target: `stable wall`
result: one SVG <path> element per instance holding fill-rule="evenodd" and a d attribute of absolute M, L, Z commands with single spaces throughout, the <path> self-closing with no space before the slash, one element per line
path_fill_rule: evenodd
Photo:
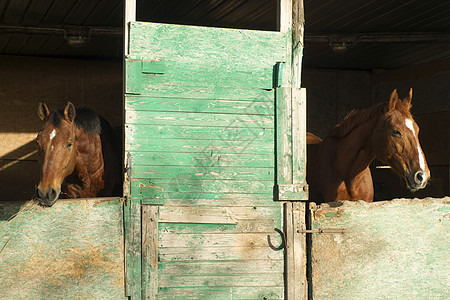
<path fill-rule="evenodd" d="M 38 185 L 39 177 L 35 138 L 43 123 L 37 116 L 38 101 L 46 101 L 50 109 L 63 109 L 68 100 L 78 107 L 86 106 L 96 111 L 105 117 L 113 127 L 122 125 L 122 63 L 105 61 L 5 56 L 0 56 L 0 104 L 0 201 L 21 200 L 29 200 L 34 193 L 35 185 Z"/>
<path fill-rule="evenodd" d="M 393 89 L 398 88 L 399 97 L 404 98 L 409 93 L 409 88 L 413 88 L 412 112 L 421 130 L 419 138 L 431 172 L 432 178 L 428 186 L 423 190 L 413 193 L 409 192 L 403 181 L 389 169 L 376 168 L 381 162 L 375 161 L 372 167 L 376 200 L 390 199 L 400 197 L 442 197 L 450 194 L 449 180 L 450 102 L 450 60 L 434 62 L 430 64 L 393 70 L 360 71 L 324 70 L 307 69 L 302 72 L 302 86 L 307 87 L 307 130 L 316 134 L 323 139 L 334 125 L 342 121 L 346 114 L 354 109 L 366 108 L 377 103 L 388 101 Z"/>

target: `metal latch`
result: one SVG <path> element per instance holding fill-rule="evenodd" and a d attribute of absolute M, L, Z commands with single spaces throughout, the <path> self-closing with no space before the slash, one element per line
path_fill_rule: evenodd
<path fill-rule="evenodd" d="M 301 230 L 297 230 L 297 233 L 310 233 L 327 234 L 345 234 L 345 229 L 343 228 L 341 229 L 319 229 Z"/>

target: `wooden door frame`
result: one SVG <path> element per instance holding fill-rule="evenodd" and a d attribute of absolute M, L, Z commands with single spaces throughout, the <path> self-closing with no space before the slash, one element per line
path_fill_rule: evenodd
<path fill-rule="evenodd" d="M 308 187 L 306 183 L 306 90 L 301 88 L 301 68 L 304 33 L 304 11 L 303 0 L 280 0 L 279 7 L 279 22 L 280 32 L 292 33 L 292 41 L 287 57 L 292 59 L 286 62 L 281 73 L 281 85 L 278 89 L 276 100 L 277 131 L 276 138 L 277 150 L 277 182 L 275 188 L 275 195 L 278 201 L 284 201 L 285 264 L 285 299 L 308 299 L 308 288 L 306 272 L 307 251 L 306 246 L 306 214 L 308 195 Z"/>

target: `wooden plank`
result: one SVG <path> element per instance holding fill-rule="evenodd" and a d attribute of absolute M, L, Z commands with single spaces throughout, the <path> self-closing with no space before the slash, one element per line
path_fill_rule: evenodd
<path fill-rule="evenodd" d="M 166 276 L 162 274 L 159 277 L 160 287 L 203 287 L 207 286 L 212 287 L 262 287 L 260 286 L 269 287 L 279 287 L 283 286 L 283 273 L 273 274 L 267 274 L 263 273 L 261 274 L 250 274 L 238 275 L 234 274 L 228 275 L 208 275 L 204 276 L 200 275 L 190 276 L 176 275 L 172 274 Z"/>
<path fill-rule="evenodd" d="M 306 97 L 302 98 L 301 83 L 301 57 L 303 46 L 304 17 L 303 0 L 282 0 L 280 4 L 280 31 L 292 34 L 292 40 L 288 42 L 287 54 L 289 58 L 282 73 L 282 84 L 277 93 L 277 133 L 277 167 L 278 171 L 277 178 L 278 190 L 283 192 L 278 198 L 288 200 L 306 200 L 308 196 L 305 192 L 306 177 Z M 297 233 L 305 227 L 306 203 L 285 203 L 286 259 L 286 286 L 285 299 L 307 299 L 306 264 L 306 237 Z M 288 189 L 291 184 L 293 189 Z"/>
<path fill-rule="evenodd" d="M 183 248 L 160 248 L 159 253 L 159 258 L 160 262 L 169 261 L 201 261 L 208 260 L 206 261 L 219 260 L 258 260 L 262 257 L 273 260 L 277 260 L 283 259 L 284 255 L 283 251 L 275 251 L 269 247 L 250 247 L 245 246 L 241 247 L 213 247 L 191 248 L 181 247 Z"/>
<path fill-rule="evenodd" d="M 182 206 L 186 205 L 201 206 L 231 206 L 242 207 L 243 205 L 255 207 L 256 206 L 269 206 L 267 207 L 279 206 L 279 203 L 273 201 L 273 191 L 266 191 L 266 193 L 232 193 L 228 194 L 220 192 L 214 192 L 204 191 L 196 193 L 170 192 L 165 192 L 163 193 L 154 193 L 156 198 L 160 197 L 164 197 L 164 203 L 169 206 Z M 148 204 L 144 198 L 142 204 Z"/>
<path fill-rule="evenodd" d="M 197 140 L 175 139 L 159 139 L 157 143 L 153 140 L 134 140 L 130 138 L 127 138 L 125 147 L 126 151 L 131 150 L 139 152 L 163 152 L 161 151 L 184 153 L 200 153 L 212 155 L 215 154 L 250 154 L 254 153 L 260 155 L 265 155 L 270 156 L 274 155 L 274 145 L 265 141 L 238 141 L 216 140 Z"/>
<path fill-rule="evenodd" d="M 158 232 L 159 210 L 159 206 L 142 206 L 142 274 L 143 278 L 142 283 L 142 299 L 158 299 Z"/>
<path fill-rule="evenodd" d="M 284 260 L 270 260 L 261 258 L 260 260 L 252 260 L 248 261 L 244 260 L 222 261 L 200 261 L 178 262 L 179 261 L 161 263 L 159 268 L 163 274 L 183 274 L 184 276 L 191 275 L 230 275 L 237 274 L 241 275 L 246 274 L 276 274 L 283 270 Z"/>
<path fill-rule="evenodd" d="M 271 218 L 276 219 L 280 217 L 280 207 L 200 207 L 183 206 L 175 207 L 171 207 L 167 206 L 161 208 L 161 212 L 160 221 L 168 223 L 190 223 L 205 224 L 209 223 L 214 224 L 236 224 L 243 220 L 250 220 Z"/>
<path fill-rule="evenodd" d="M 249 220 L 270 218 L 275 219 L 281 218 L 281 207 L 279 204 L 276 206 L 261 206 L 257 207 L 253 206 L 229 207 L 225 207 L 221 206 L 217 207 L 198 207 L 186 206 L 172 207 L 166 206 L 161 208 L 161 221 L 168 222 L 174 218 L 172 214 L 182 217 L 182 215 L 190 215 L 198 214 L 227 216 L 229 221 L 224 224 L 236 224 L 236 220 Z"/>
<path fill-rule="evenodd" d="M 126 56 L 130 54 L 130 50 L 131 46 L 129 42 L 130 32 L 130 22 L 135 21 L 136 19 L 136 0 L 125 0 L 124 9 L 124 22 L 125 26 L 124 27 L 124 55 Z"/>
<path fill-rule="evenodd" d="M 277 107 L 277 117 L 276 140 L 277 174 L 277 184 L 292 184 L 292 117 L 291 88 L 278 87 L 276 95 Z"/>
<path fill-rule="evenodd" d="M 154 200 L 157 200 L 161 197 L 166 205 L 175 206 L 179 205 L 184 206 L 184 205 L 205 206 L 230 206 L 241 207 L 244 205 L 248 205 L 253 207 L 258 206 L 265 206 L 272 207 L 280 205 L 273 200 L 273 190 L 268 190 L 264 193 L 260 192 L 256 193 L 228 193 L 203 191 L 199 192 L 191 192 L 193 193 L 185 192 L 163 191 L 163 193 L 152 193 L 155 195 L 150 195 L 144 196 L 141 200 L 143 204 L 152 204 Z"/>
<path fill-rule="evenodd" d="M 221 113 L 196 113 L 174 112 L 133 111 L 132 110 L 126 110 L 125 123 L 130 124 L 164 125 L 165 126 L 171 125 L 192 126 L 203 126 L 206 124 L 211 124 L 211 127 L 233 127 L 256 128 L 273 128 L 274 116 L 258 115 L 242 115 L 236 116 L 231 114 Z"/>
<path fill-rule="evenodd" d="M 190 299 L 263 299 L 283 299 L 284 288 L 280 287 L 202 287 L 186 287 L 188 288 L 179 287 L 177 288 L 161 288 L 159 293 L 160 299 L 177 299 L 181 300 Z"/>
<path fill-rule="evenodd" d="M 198 59 L 191 59 L 186 56 L 187 60 L 191 60 L 190 64 L 185 65 L 181 62 L 171 60 L 167 60 L 166 70 L 164 74 L 157 75 L 142 73 L 142 81 L 144 86 L 148 83 L 155 86 L 166 85 L 199 86 L 212 86 L 231 87 L 254 88 L 271 89 L 273 82 L 272 74 L 273 66 L 277 60 L 272 60 L 271 64 L 263 65 L 252 65 L 248 62 L 242 60 L 238 60 L 231 63 L 225 61 L 219 60 L 210 65 L 205 66 L 200 63 Z M 183 70 L 180 66 L 184 66 Z M 174 56 L 172 59 L 176 59 Z"/>
<path fill-rule="evenodd" d="M 273 201 L 273 193 L 235 194 L 209 193 L 204 193 L 193 194 L 177 193 L 166 193 L 165 204 L 171 206 L 181 206 L 185 205 L 202 206 L 208 205 L 213 206 L 242 207 L 244 205 L 254 207 L 262 206 L 271 207 L 279 206 L 279 203 Z"/>
<path fill-rule="evenodd" d="M 247 168 L 243 167 L 241 168 L 231 167 L 187 166 L 158 166 L 136 165 L 132 165 L 132 176 L 136 179 L 142 178 L 161 179 L 171 179 L 176 178 L 179 180 L 192 180 L 196 179 L 203 180 L 273 180 L 274 176 L 274 168 Z"/>
<path fill-rule="evenodd" d="M 267 234 L 259 234 L 247 233 L 243 234 L 231 233 L 207 234 L 205 233 L 183 234 L 161 233 L 159 237 L 159 248 L 179 248 L 187 246 L 193 250 L 194 248 L 198 249 L 214 247 L 245 247 L 249 248 L 254 247 L 269 247 L 269 239 Z M 278 233 L 274 232 L 270 239 L 272 244 L 278 246 L 282 244 L 281 237 Z"/>
<path fill-rule="evenodd" d="M 167 223 L 182 223 L 211 224 L 237 224 L 237 220 L 233 216 L 228 210 L 227 208 L 217 207 L 194 207 L 186 206 L 184 207 L 162 207 L 159 221 Z"/>
<path fill-rule="evenodd" d="M 267 193 L 272 192 L 273 181 L 254 181 L 232 180 L 179 180 L 175 178 L 172 179 L 153 179 L 149 180 L 141 179 L 137 179 L 131 183 L 131 195 L 139 194 L 142 189 L 151 188 L 151 189 L 162 190 L 163 195 L 167 198 L 166 193 L 187 193 L 191 194 L 206 193 L 238 194 Z"/>
<path fill-rule="evenodd" d="M 293 164 L 293 183 L 295 184 L 306 185 L 306 88 L 301 89 L 293 89 L 292 125 L 293 126 L 292 130 Z"/>
<path fill-rule="evenodd" d="M 243 141 L 260 141 L 273 142 L 274 136 L 274 130 L 269 128 L 259 127 L 261 128 L 224 127 L 186 126 L 181 125 L 169 126 L 162 126 L 162 124 L 157 125 L 127 124 L 125 128 L 126 133 L 132 140 L 151 139 L 191 139 L 196 140 L 200 139 L 205 140 Z"/>
<path fill-rule="evenodd" d="M 265 218 L 263 219 L 242 219 L 238 220 L 237 224 L 198 224 L 187 226 L 183 223 L 159 223 L 160 230 L 169 233 L 177 233 L 181 234 L 186 233 L 200 233 L 198 232 L 207 233 L 273 233 L 274 228 L 280 228 L 280 221 L 273 219 Z"/>
<path fill-rule="evenodd" d="M 157 166 L 191 166 L 195 165 L 202 166 L 231 167 L 244 167 L 251 168 L 249 167 L 274 168 L 274 157 L 269 155 L 263 154 L 232 153 L 228 154 L 208 153 L 192 153 L 192 154 L 172 152 L 135 152 L 131 151 L 133 163 L 136 165 Z"/>
<path fill-rule="evenodd" d="M 274 102 L 274 91 L 270 89 L 260 89 L 252 87 L 242 87 L 236 86 L 231 89 L 229 87 L 211 86 L 190 86 L 188 85 L 184 86 L 177 84 L 176 85 L 160 84 L 153 82 L 151 77 L 146 77 L 141 79 L 143 80 L 141 96 L 151 98 L 155 97 L 166 98 L 197 99 L 214 100 L 239 100 L 246 101 L 269 102 Z M 133 99 L 138 96 L 132 95 Z"/>
<path fill-rule="evenodd" d="M 125 260 L 126 266 L 126 289 L 127 295 L 133 299 L 141 299 L 142 289 L 142 263 L 141 226 L 141 209 L 140 200 L 130 196 L 124 209 L 124 221 L 126 225 L 125 230 L 125 246 L 126 256 Z"/>
<path fill-rule="evenodd" d="M 131 55 L 151 59 L 166 58 L 167 70 L 163 76 L 155 76 L 151 80 L 165 82 L 169 84 L 176 82 L 188 85 L 193 82 L 197 85 L 226 86 L 246 86 L 266 88 L 272 88 L 272 68 L 276 61 L 285 61 L 286 38 L 284 33 L 200 27 L 145 23 L 133 22 L 131 31 L 132 47 Z M 219 55 L 216 53 L 223 53 L 223 49 L 227 49 L 226 55 Z M 148 37 L 152 37 L 151 44 Z M 236 47 L 229 47 L 230 43 Z M 183 55 L 178 54 L 182 51 Z"/>
<path fill-rule="evenodd" d="M 306 233 L 299 233 L 306 228 L 306 203 L 300 202 L 290 202 L 285 204 L 285 221 L 286 243 L 286 263 L 285 267 L 286 273 L 286 290 L 290 297 L 300 297 L 300 299 L 307 299 L 307 288 L 306 265 Z"/>
<path fill-rule="evenodd" d="M 185 98 L 180 96 L 179 98 L 163 97 L 158 97 L 128 96 L 125 108 L 127 110 L 140 110 L 163 111 L 193 112 L 216 113 L 250 114 L 274 115 L 273 93 L 270 93 L 271 98 L 265 98 L 252 100 L 232 100 L 210 99 L 205 99 Z"/>
<path fill-rule="evenodd" d="M 303 0 L 288 0 L 292 2 L 292 87 L 300 90 L 301 84 L 301 74 L 302 60 L 302 56 L 304 45 L 304 27 L 305 23 L 304 10 L 304 5 Z"/>
<path fill-rule="evenodd" d="M 81 199 L 59 200 L 50 208 L 41 207 L 35 202 L 2 202 L 0 206 L 0 299 L 74 299 L 78 298 L 95 299 L 125 298 L 124 281 L 123 220 L 122 202 L 117 198 L 99 198 L 97 199 Z"/>
<path fill-rule="evenodd" d="M 450 292 L 449 263 L 450 244 L 448 242 L 448 234 L 450 230 L 450 197 L 439 199 L 428 198 L 422 199 L 401 199 L 372 203 L 347 201 L 321 205 L 312 207 L 312 228 L 345 228 L 345 234 L 312 234 L 312 291 L 314 299 L 447 299 Z"/>

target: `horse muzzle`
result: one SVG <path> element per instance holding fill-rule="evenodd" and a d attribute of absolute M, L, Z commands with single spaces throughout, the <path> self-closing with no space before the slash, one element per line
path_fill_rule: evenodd
<path fill-rule="evenodd" d="M 36 188 L 35 199 L 43 206 L 52 207 L 57 200 L 60 194 L 60 189 L 56 190 L 52 188 L 51 187 L 44 191 L 43 191 L 38 187 Z"/>
<path fill-rule="evenodd" d="M 427 184 L 430 177 L 430 176 L 429 172 L 418 171 L 416 172 L 405 173 L 405 179 L 407 186 L 410 190 L 410 191 L 415 192 L 418 190 L 425 188 Z"/>

